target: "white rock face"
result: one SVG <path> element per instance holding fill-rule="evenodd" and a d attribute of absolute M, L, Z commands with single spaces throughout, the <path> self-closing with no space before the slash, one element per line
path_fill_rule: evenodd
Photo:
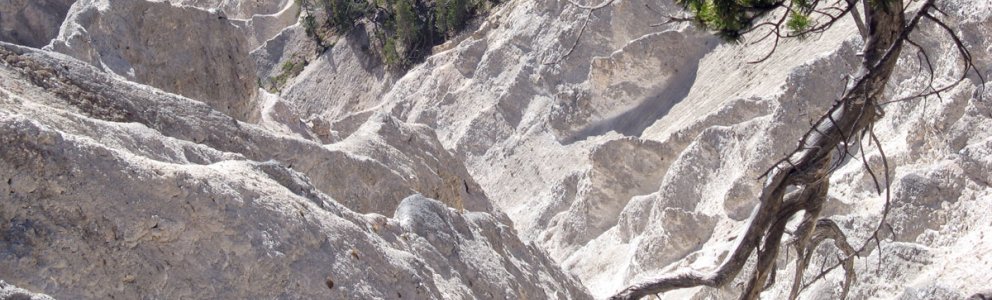
<path fill-rule="evenodd" d="M 275 14 L 282 10 L 288 3 L 294 2 L 294 0 L 165 0 L 171 3 L 196 7 L 204 9 L 210 9 L 221 10 L 225 12 L 226 16 L 237 19 L 249 19 L 256 15 L 270 15 Z"/>
<path fill-rule="evenodd" d="M 0 152 L 0 177 L 5 179 L 0 195 L 4 195 L 0 274 L 17 285 L 64 298 L 142 297 L 150 295 L 166 298 L 520 298 L 588 298 L 587 293 L 574 278 L 563 273 L 541 249 L 522 243 L 504 216 L 493 209 L 480 189 L 422 125 L 405 125 L 385 115 L 367 124 L 346 140 L 329 149 L 312 142 L 275 135 L 217 112 L 201 103 L 124 81 L 67 57 L 0 43 L 0 141 L 5 145 Z M 416 193 L 431 195 L 445 202 L 431 200 Z"/>
<path fill-rule="evenodd" d="M 364 28 L 358 28 L 350 32 L 346 37 L 337 39 L 333 47 L 314 59 L 298 76 L 286 85 L 279 94 L 293 111 L 308 119 L 318 119 L 334 124 L 333 128 L 342 137 L 346 137 L 368 118 L 381 103 L 384 95 L 396 80 L 395 75 L 385 70 L 380 58 L 370 53 L 369 36 Z M 304 35 L 302 28 L 293 28 L 295 34 L 286 37 L 290 39 Z M 281 36 L 270 41 L 270 45 L 279 40 Z"/>
<path fill-rule="evenodd" d="M 121 0 L 83 0 L 74 5 L 58 37 L 46 49 L 67 54 L 133 81 L 150 85 L 166 91 L 201 100 L 215 108 L 240 120 L 247 120 L 255 108 L 254 97 L 258 87 L 253 63 L 248 57 L 251 47 L 243 29 L 221 15 L 196 8 L 175 6 L 165 2 Z"/>
<path fill-rule="evenodd" d="M 0 281 L 0 299 L 7 299 L 38 300 L 49 300 L 54 299 L 49 296 L 42 294 L 33 293 L 29 291 L 25 290 L 9 284 L 1 280 Z"/>
<path fill-rule="evenodd" d="M 0 127 L 3 140 L 0 192 L 19 204 L 0 206 L 7 247 L 1 250 L 0 275 L 20 287 L 68 298 L 153 294 L 165 297 L 326 297 L 419 298 L 565 298 L 604 297 L 637 280 L 686 267 L 708 271 L 729 251 L 760 190 L 759 175 L 792 148 L 811 123 L 840 95 L 857 63 L 862 41 L 850 19 L 804 41 L 786 40 L 764 63 L 747 63 L 764 56 L 771 44 L 728 44 L 689 25 L 651 26 L 679 9 L 669 1 L 616 0 L 590 14 L 564 0 L 518 0 L 502 4 L 404 75 L 390 74 L 368 51 L 368 38 L 357 29 L 320 55 L 290 15 L 293 1 L 174 0 L 172 4 L 116 0 L 86 0 L 76 5 L 53 48 L 128 79 L 187 96 L 190 100 L 121 80 L 62 56 L 9 46 L 0 73 Z M 856 262 L 859 277 L 851 298 L 959 299 L 987 290 L 992 268 L 992 226 L 986 214 L 992 207 L 992 93 L 975 73 L 941 97 L 888 104 L 876 130 L 890 166 L 892 206 L 882 243 Z M 834 172 L 825 214 L 838 223 L 854 245 L 862 244 L 880 219 L 885 200 L 862 165 L 861 155 L 882 179 L 882 155 L 877 145 L 865 143 L 865 150 Z M 982 75 L 992 73 L 992 6 L 984 1 L 944 0 L 937 2 L 969 48 Z M 950 39 L 927 22 L 912 38 L 928 50 L 939 87 L 950 83 L 963 72 Z M 200 28 L 162 33 L 168 41 L 187 39 L 205 55 L 187 55 L 187 46 L 146 46 L 144 29 L 126 18 L 146 9 L 175 15 L 162 24 L 197 23 Z M 922 91 L 929 80 L 913 48 L 906 48 L 886 97 L 894 100 Z M 258 90 L 255 82 L 279 76 L 286 60 L 305 59 L 308 65 L 275 94 Z M 695 288 L 661 295 L 667 299 L 736 298 L 738 284 L 721 289 Z M 841 275 L 837 271 L 806 290 L 803 298 L 836 299 Z M 785 279 L 763 294 L 768 299 L 785 298 Z M 154 66 L 199 59 L 185 71 Z M 791 278 L 791 256 L 782 255 L 780 276 Z M 110 273 L 84 283 L 79 270 Z M 129 68 L 146 70 L 147 78 L 128 74 Z M 213 74 L 199 66 L 230 68 Z M 103 267 L 103 256 L 122 262 Z M 132 43 L 133 54 L 115 47 Z"/>
<path fill-rule="evenodd" d="M 574 50 L 568 50 L 584 24 L 585 12 L 561 1 L 518 1 L 499 8 L 472 32 L 463 35 L 397 81 L 386 94 L 380 109 L 410 122 L 423 123 L 435 129 L 442 144 L 462 159 L 495 203 L 511 217 L 525 239 L 536 241 L 568 270 L 579 276 L 596 297 L 603 297 L 640 278 L 686 266 L 702 269 L 713 268 L 752 209 L 761 182 L 755 178 L 793 145 L 810 123 L 842 93 L 846 76 L 855 69 L 860 41 L 848 19 L 827 33 L 803 42 L 787 41 L 768 61 L 758 64 L 746 63 L 762 57 L 770 45 L 728 45 L 692 28 L 649 26 L 658 16 L 650 10 L 671 11 L 672 5 L 620 0 L 593 14 Z M 906 120 L 933 120 L 929 115 L 945 109 L 929 100 L 887 105 L 888 117 L 876 127 L 894 169 L 892 173 L 895 201 L 904 201 L 889 218 L 897 234 L 880 253 L 887 268 L 865 278 L 853 293 L 858 297 L 924 297 L 930 291 L 964 297 L 982 287 L 983 278 L 961 280 L 969 271 L 941 271 L 947 262 L 926 261 L 908 265 L 902 253 L 944 257 L 942 253 L 967 253 L 955 246 L 916 238 L 925 231 L 950 243 L 977 243 L 990 225 L 962 217 L 989 208 L 988 180 L 961 175 L 937 180 L 949 172 L 929 170 L 939 161 L 978 173 L 989 173 L 988 166 L 960 158 L 962 149 L 986 144 L 988 107 L 979 100 L 978 77 L 974 76 L 953 91 L 959 101 L 941 133 Z M 865 241 L 865 228 L 877 222 L 883 202 L 857 161 L 847 163 L 834 177 L 830 210 L 856 244 Z M 958 13 L 955 18 L 984 73 L 989 71 L 989 6 L 948 0 L 944 8 Z M 945 37 L 926 27 L 930 56 L 939 58 L 938 82 L 948 83 L 961 70 Z M 927 76 L 919 73 L 914 54 L 907 50 L 900 73 L 893 80 L 893 99 L 921 90 Z M 898 183 L 904 178 L 927 178 L 929 206 L 911 205 Z M 910 157 L 900 150 L 934 137 L 959 136 L 954 147 L 914 150 Z M 677 300 L 697 293 L 732 299 L 735 287 L 719 291 L 693 290 L 667 295 Z M 834 293 L 838 285 L 833 274 L 810 294 Z M 875 170 L 881 168 L 879 151 L 870 146 L 865 150 Z M 327 107 L 342 107 L 346 102 L 310 98 Z M 935 209 L 954 215 L 931 221 Z M 858 263 L 877 262 L 878 250 Z M 988 257 L 968 262 L 988 267 Z M 302 115 L 327 113 L 300 109 Z M 944 193 L 951 185 L 961 192 Z M 781 296 L 781 287 L 769 294 Z"/>

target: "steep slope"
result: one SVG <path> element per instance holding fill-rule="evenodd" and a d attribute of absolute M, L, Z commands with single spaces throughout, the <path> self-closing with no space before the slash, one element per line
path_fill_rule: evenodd
<path fill-rule="evenodd" d="M 257 90 L 253 64 L 247 55 L 251 48 L 242 30 L 230 21 L 216 14 L 196 8 L 174 6 L 167 2 L 108 0 L 84 0 L 74 5 L 59 36 L 46 49 L 67 54 L 125 78 L 206 102 L 215 108 L 240 120 L 247 120 L 256 106 L 252 100 Z"/>
<path fill-rule="evenodd" d="M 76 0 L 6 0 L 0 3 L 0 41 L 24 45 L 31 47 L 39 48 L 46 45 L 58 34 L 60 26 L 66 17 L 70 7 Z"/>
<path fill-rule="evenodd" d="M 584 298 L 586 294 L 575 280 L 561 272 L 541 250 L 522 243 L 466 172 L 437 151 L 437 142 L 419 127 L 404 125 L 387 118 L 333 150 L 305 140 L 275 135 L 217 112 L 202 103 L 123 81 L 80 62 L 55 54 L 0 43 L 0 127 L 2 142 L 0 173 L 4 198 L 0 274 L 17 285 L 63 298 L 137 297 L 150 294 L 168 298 L 316 297 L 381 298 L 495 297 L 500 298 Z M 419 196 L 417 192 L 440 198 L 444 203 Z"/>
<path fill-rule="evenodd" d="M 378 104 L 364 106 L 434 128 L 441 142 L 463 160 L 494 202 L 509 214 L 525 239 L 536 241 L 601 298 L 638 278 L 682 266 L 712 268 L 753 206 L 761 172 L 791 148 L 813 119 L 825 110 L 842 90 L 854 65 L 860 40 L 848 19 L 826 33 L 804 41 L 786 41 L 768 61 L 754 65 L 746 62 L 762 57 L 769 48 L 768 41 L 755 45 L 720 44 L 715 38 L 686 26 L 650 26 L 675 7 L 669 2 L 614 1 L 590 14 L 564 1 L 513 1 L 498 9 L 477 26 L 396 81 Z M 861 262 L 889 261 L 876 274 L 865 276 L 855 292 L 858 297 L 924 296 L 938 289 L 941 295 L 968 295 L 981 287 L 981 280 L 950 280 L 970 274 L 965 269 L 941 271 L 947 265 L 934 260 L 911 261 L 930 256 L 957 257 L 956 243 L 985 243 L 974 239 L 990 229 L 989 225 L 966 217 L 989 207 L 989 186 L 982 176 L 959 175 L 990 173 L 982 155 L 974 151 L 986 143 L 988 113 L 977 76 L 951 91 L 958 104 L 934 105 L 935 99 L 887 105 L 888 116 L 877 128 L 894 168 L 892 174 L 896 205 L 891 218 L 896 235 Z M 865 241 L 863 228 L 878 221 L 882 201 L 857 161 L 851 161 L 833 179 L 830 209 L 856 244 Z M 953 14 L 982 71 L 989 72 L 989 6 L 967 1 L 944 1 L 942 7 Z M 305 116 L 316 113 L 350 122 L 369 114 L 363 109 L 337 110 L 356 97 L 332 97 L 290 101 Z M 948 83 L 961 69 L 946 38 L 929 26 L 918 38 L 926 41 L 931 58 L 939 58 L 938 83 Z M 916 55 L 908 50 L 890 93 L 894 99 L 922 89 L 928 74 L 920 72 Z M 953 147 L 917 149 L 904 154 L 907 145 L 924 145 L 941 136 L 957 136 Z M 939 135 L 927 124 L 933 114 L 950 114 Z M 907 193 L 903 180 L 939 180 Z M 877 171 L 881 162 L 878 150 L 868 146 L 867 157 Z M 814 293 L 828 293 L 837 286 L 831 276 Z M 926 209 L 914 203 L 917 192 L 930 195 Z M 940 181 L 950 169 L 954 193 Z M 734 288 L 705 293 L 727 298 Z M 968 263 L 988 266 L 987 258 Z M 938 235 L 944 242 L 930 241 Z"/>
<path fill-rule="evenodd" d="M 288 3 L 295 2 L 291 0 L 248 1 L 239 0 L 170 0 L 171 3 L 191 6 L 206 9 L 222 10 L 227 17 L 237 19 L 249 19 L 256 15 L 270 15 L 275 14 L 282 10 Z"/>
<path fill-rule="evenodd" d="M 680 11 L 671 1 L 613 0 L 592 11 L 558 0 L 516 0 L 501 4 L 405 74 L 389 73 L 369 51 L 369 38 L 361 28 L 342 36 L 322 54 L 290 16 L 292 1 L 181 0 L 169 2 L 84 0 L 61 33 L 88 41 L 53 48 L 123 77 L 196 99 L 208 105 L 129 83 L 58 55 L 5 46 L 12 55 L 4 69 L 0 107 L 5 140 L 7 192 L 27 208 L 5 207 L 8 253 L 20 258 L 0 267 L 0 271 L 40 270 L 71 285 L 21 273 L 12 281 L 22 287 L 61 296 L 133 293 L 134 285 L 169 288 L 142 292 L 169 295 L 226 296 L 253 293 L 274 297 L 325 297 L 327 275 L 336 283 L 330 295 L 393 298 L 392 291 L 427 291 L 422 297 L 477 298 L 583 298 L 585 293 L 570 276 L 577 276 L 594 296 L 603 297 L 638 279 L 684 267 L 709 270 L 726 253 L 755 203 L 761 173 L 795 145 L 795 141 L 844 89 L 862 42 L 850 19 L 809 39 L 784 41 L 766 62 L 748 63 L 767 54 L 771 42 L 727 44 L 689 24 L 657 24 Z M 982 78 L 972 75 L 942 97 L 888 104 L 876 129 L 889 163 L 893 203 L 883 241 L 858 260 L 859 279 L 853 298 L 963 298 L 985 289 L 992 276 L 974 270 L 992 269 L 987 212 L 992 206 L 992 108 Z M 861 156 L 877 171 L 882 167 L 881 151 L 866 143 L 865 150 L 834 173 L 826 211 L 858 246 L 880 218 L 884 200 L 862 166 Z M 230 72 L 157 70 L 152 62 L 179 62 L 189 48 L 141 44 L 141 27 L 126 19 L 137 7 L 209 25 L 209 30 L 189 29 L 163 33 L 171 41 L 189 39 L 209 66 L 238 67 Z M 939 5 L 972 52 L 980 72 L 992 74 L 992 5 L 984 1 L 940 0 Z M 64 229 L 67 237 L 130 262 L 101 283 L 87 286 L 68 272 L 90 266 L 88 258 L 68 259 L 74 248 L 39 251 L 40 237 Z M 926 48 L 934 66 L 937 86 L 950 83 L 962 70 L 949 38 L 927 22 L 912 38 Z M 914 50 L 906 49 L 887 95 L 896 100 L 924 89 L 930 77 Z M 178 262 L 197 271 L 182 278 L 201 285 L 192 288 L 158 276 L 134 257 L 114 252 L 132 245 L 155 261 Z M 720 289 L 697 288 L 666 294 L 665 298 L 736 298 L 737 286 Z M 840 276 L 835 272 L 806 290 L 806 298 L 835 298 Z M 145 210 L 128 212 L 72 191 L 98 195 L 120 183 L 111 198 Z M 124 56 L 122 65 L 147 70 L 145 79 L 106 64 Z M 216 263 L 224 280 L 209 281 L 202 262 Z M 293 294 L 271 294 L 297 281 L 306 285 Z M 189 213 L 159 202 L 191 200 Z M 783 298 L 784 283 L 767 290 L 766 298 Z M 195 264 L 160 248 L 197 254 Z M 382 272 L 365 275 L 360 262 L 367 259 Z M 211 84 L 239 96 L 213 98 Z M 84 227 L 34 212 L 41 211 L 91 225 Z M 135 41 L 137 59 L 116 46 Z M 86 19 L 88 15 L 112 18 L 105 27 Z M 245 270 L 272 270 L 272 277 L 253 277 Z M 787 274 L 794 258 L 783 254 L 780 265 Z M 200 251 L 199 245 L 217 245 L 229 252 Z M 50 177 L 48 167 L 78 177 Z M 79 213 L 59 200 L 81 201 Z M 197 228 L 184 240 L 175 228 Z M 93 219 L 109 210 L 118 221 Z M 182 20 L 148 20 L 148 24 L 171 24 Z M 759 31 L 744 37 L 751 42 L 765 33 Z M 200 77 L 193 85 L 169 85 Z M 127 277 L 130 268 L 148 273 Z M 252 234 L 232 235 L 228 228 Z"/>

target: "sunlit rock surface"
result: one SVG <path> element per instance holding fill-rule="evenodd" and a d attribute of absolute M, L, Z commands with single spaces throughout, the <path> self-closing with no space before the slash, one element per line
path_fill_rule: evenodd
<path fill-rule="evenodd" d="M 77 58 L 5 45 L 0 110 L 3 144 L 0 191 L 13 205 L 2 205 L 0 278 L 20 287 L 62 298 L 147 295 L 205 297 L 260 295 L 265 297 L 566 298 L 605 297 L 634 281 L 681 268 L 711 269 L 729 251 L 760 190 L 759 176 L 785 153 L 842 92 L 857 63 L 862 42 L 850 18 L 823 34 L 782 42 L 768 60 L 753 64 L 770 50 L 771 42 L 730 44 L 688 24 L 653 25 L 681 12 L 669 1 L 616 0 L 591 13 L 565 1 L 535 0 L 503 2 L 407 72 L 388 71 L 369 49 L 368 27 L 345 33 L 321 54 L 296 21 L 293 1 L 170 1 L 82 0 L 74 6 L 51 49 Z M 860 274 L 851 298 L 964 298 L 987 289 L 992 261 L 987 213 L 992 207 L 992 94 L 975 72 L 940 97 L 885 104 L 885 116 L 875 127 L 890 168 L 892 206 L 881 246 L 856 262 Z M 863 166 L 865 160 L 884 181 L 882 153 L 874 143 L 864 143 L 864 150 L 833 173 L 826 211 L 858 246 L 880 219 L 885 199 Z M 992 73 L 992 5 L 984 1 L 938 0 L 983 75 Z M 964 70 L 948 35 L 926 21 L 912 39 L 927 49 L 939 87 L 953 82 Z M 906 48 L 886 97 L 895 100 L 923 91 L 931 78 L 913 48 Z M 736 298 L 738 284 L 721 289 L 697 288 L 665 294 L 663 298 Z M 834 298 L 840 289 L 838 272 L 807 288 L 804 298 Z M 137 11 L 173 16 L 136 27 Z M 157 28 L 174 26 L 158 45 L 141 40 Z M 762 296 L 784 298 L 788 281 L 781 280 Z M 780 275 L 791 278 L 791 263 L 781 263 Z M 302 69 L 282 77 L 289 61 Z"/>

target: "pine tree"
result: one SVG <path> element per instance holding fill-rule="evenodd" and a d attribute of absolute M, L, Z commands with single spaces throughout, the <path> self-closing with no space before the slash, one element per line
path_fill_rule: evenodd
<path fill-rule="evenodd" d="M 440 33 L 447 34 L 459 31 L 464 25 L 469 14 L 468 1 L 466 0 L 439 0 L 437 5 L 435 14 L 438 18 L 439 21 L 437 25 Z"/>
<path fill-rule="evenodd" d="M 328 13 L 328 23 L 340 32 L 344 32 L 350 29 L 364 16 L 367 4 L 364 0 L 360 0 L 356 2 L 352 0 L 324 0 L 324 5 Z"/>
<path fill-rule="evenodd" d="M 407 46 L 411 46 L 418 42 L 420 38 L 421 27 L 420 20 L 414 10 L 410 0 L 396 0 L 395 7 L 395 17 L 396 33 L 398 40 Z"/>

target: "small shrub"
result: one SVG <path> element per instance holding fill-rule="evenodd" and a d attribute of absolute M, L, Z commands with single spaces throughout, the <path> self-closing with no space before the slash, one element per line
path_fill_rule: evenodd
<path fill-rule="evenodd" d="M 271 92 L 276 93 L 292 78 L 296 77 L 298 75 L 303 71 L 307 64 L 305 60 L 304 61 L 296 62 L 300 58 L 294 57 L 284 63 L 281 67 L 281 73 L 274 77 L 270 77 L 270 86 L 266 88 Z M 260 86 L 261 82 L 259 82 Z"/>
<path fill-rule="evenodd" d="M 328 16 L 328 24 L 339 32 L 345 32 L 353 27 L 365 15 L 368 8 L 368 3 L 364 0 L 357 0 L 357 2 L 352 0 L 322 0 L 323 4 Z"/>
<path fill-rule="evenodd" d="M 441 34 L 446 36 L 454 33 L 460 31 L 465 24 L 467 20 L 469 9 L 467 0 L 439 0 L 435 9 L 435 15 L 437 19 L 437 24 L 438 30 Z"/>
<path fill-rule="evenodd" d="M 394 6 L 394 10 L 396 33 L 397 39 L 409 46 L 418 42 L 421 38 L 421 22 L 417 15 L 414 13 L 413 6 L 410 2 L 412 0 L 397 0 Z"/>
<path fill-rule="evenodd" d="M 401 68 L 405 66 L 405 65 L 396 50 L 396 41 L 392 38 L 387 38 L 383 50 L 384 54 L 383 55 L 386 65 L 396 68 Z"/>
<path fill-rule="evenodd" d="M 303 12 L 302 23 L 307 33 L 318 43 L 320 52 L 330 47 L 325 41 L 332 40 L 335 32 L 339 35 L 348 31 L 363 20 L 369 23 L 369 28 L 375 31 L 375 44 L 380 46 L 372 48 L 388 67 L 398 69 L 404 69 L 414 62 L 421 60 L 430 52 L 430 47 L 442 43 L 465 27 L 469 19 L 498 1 L 493 0 L 312 0 L 294 0 L 299 2 Z"/>

